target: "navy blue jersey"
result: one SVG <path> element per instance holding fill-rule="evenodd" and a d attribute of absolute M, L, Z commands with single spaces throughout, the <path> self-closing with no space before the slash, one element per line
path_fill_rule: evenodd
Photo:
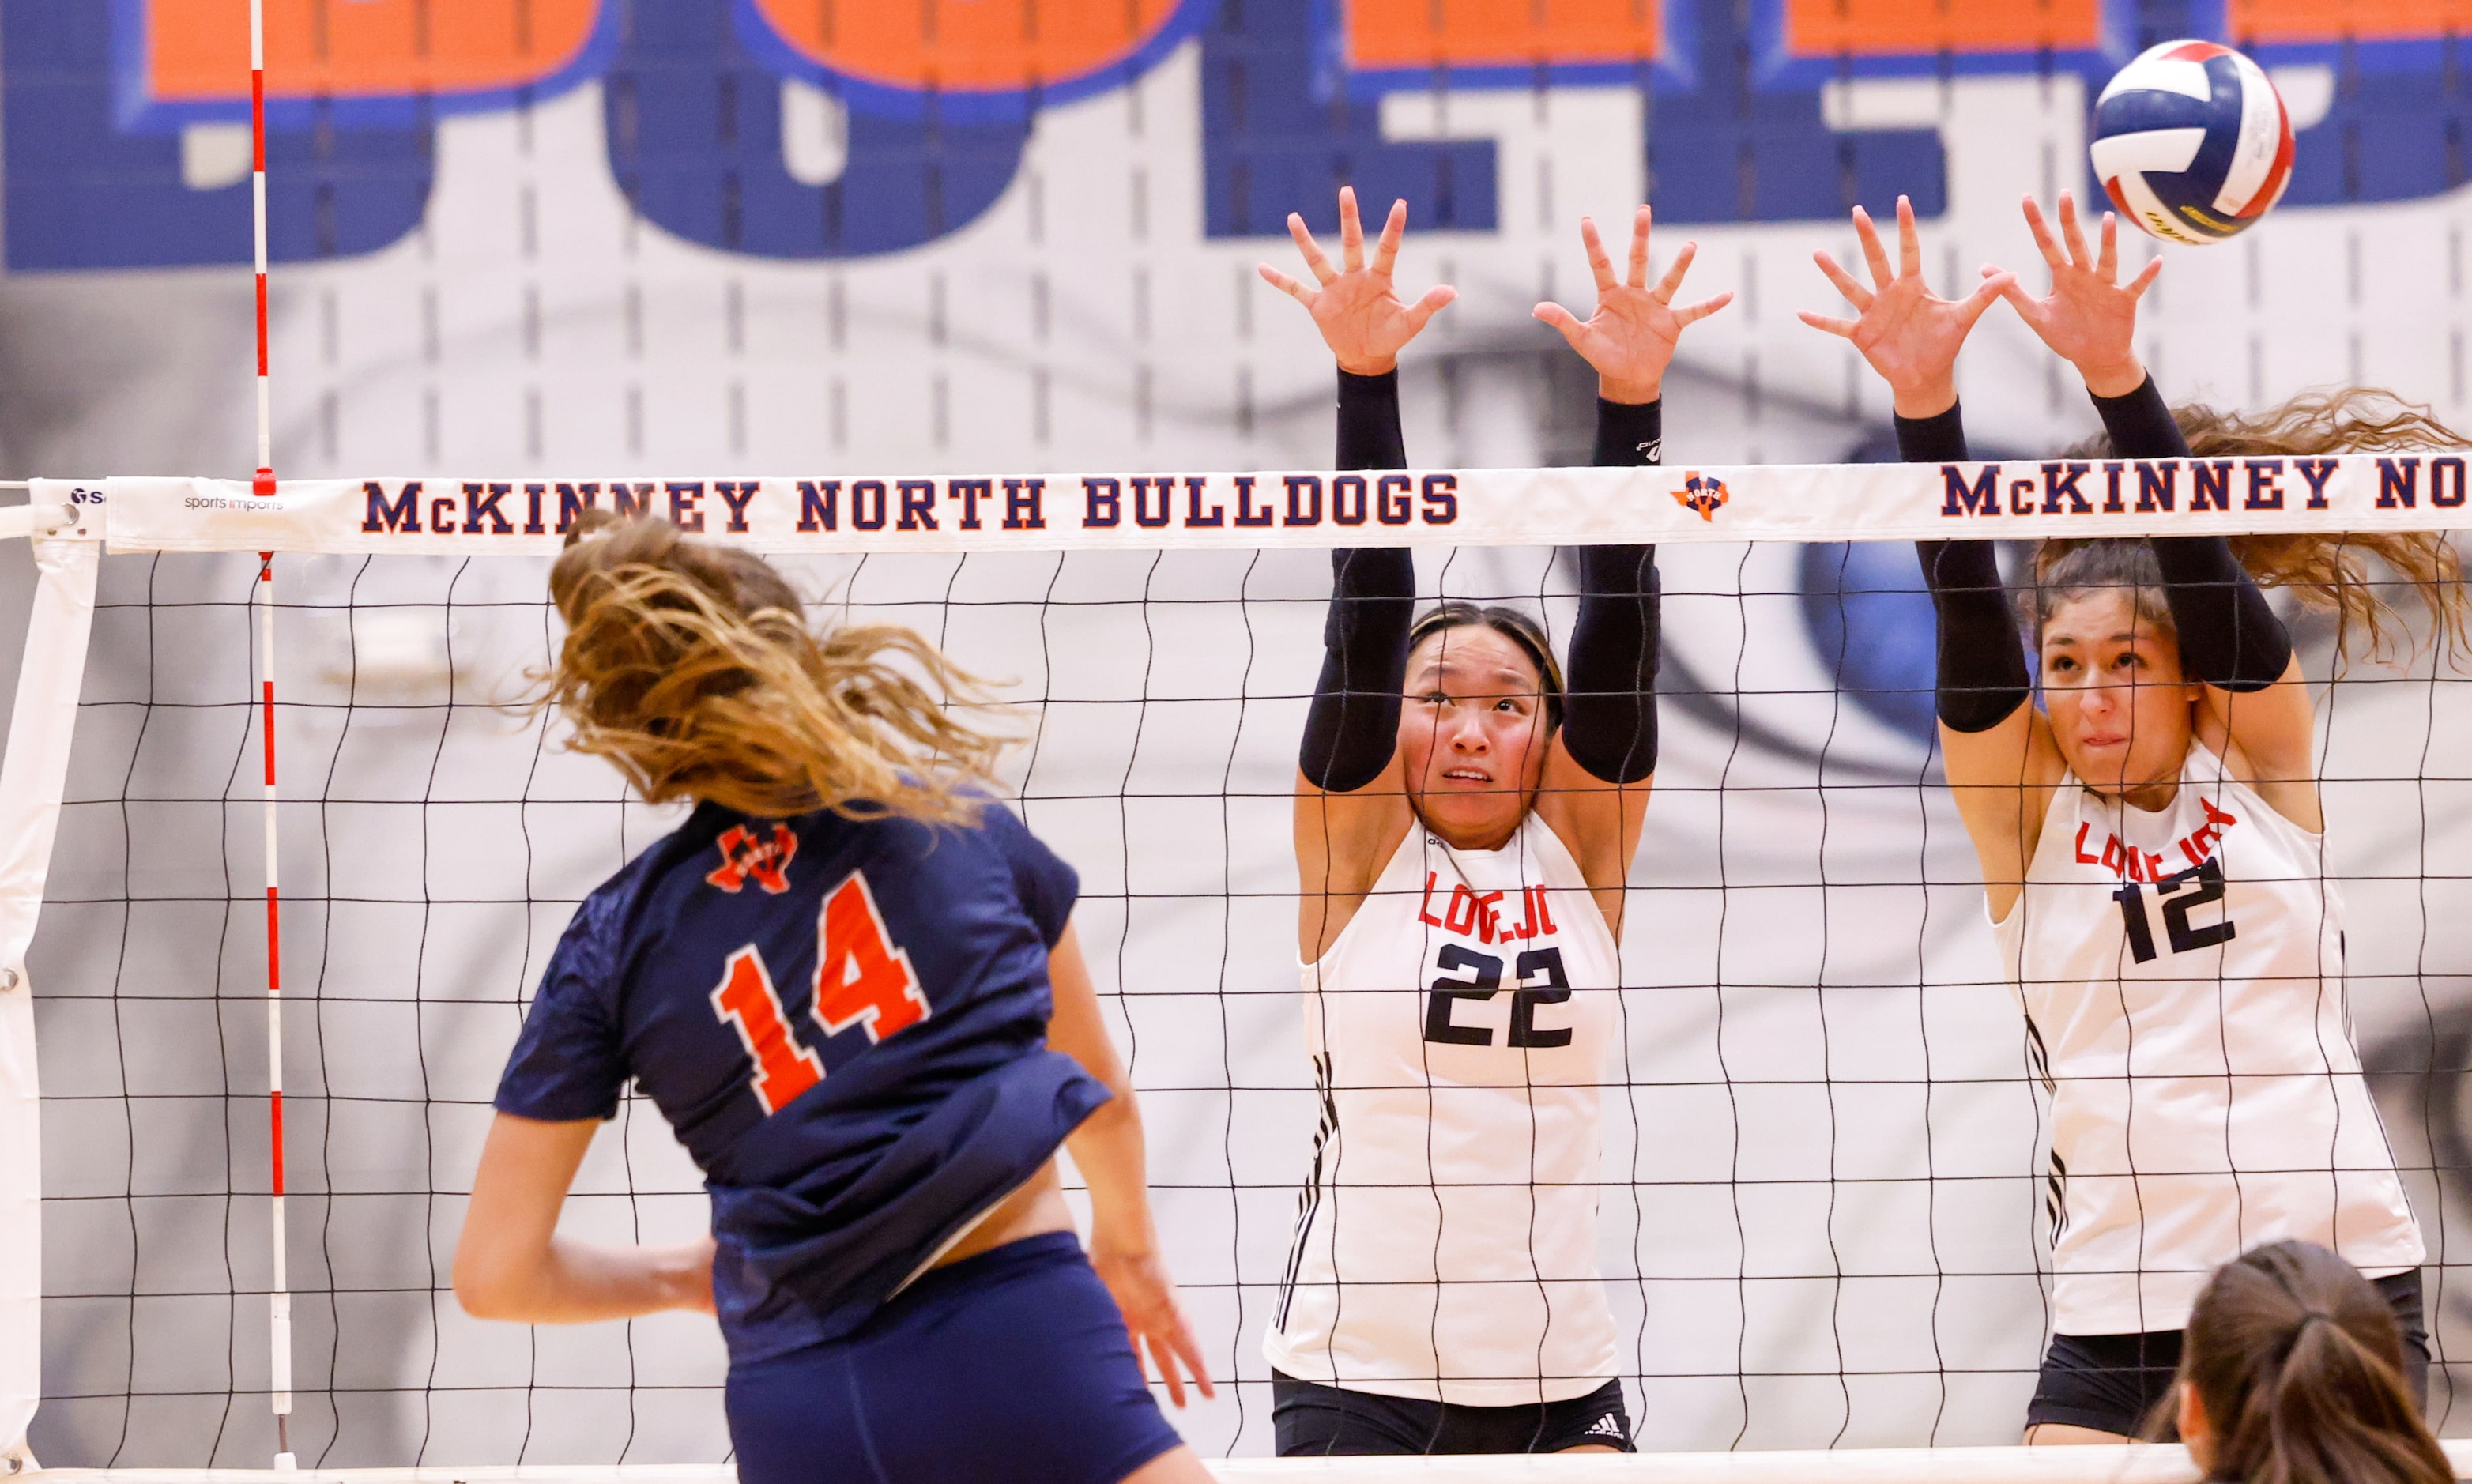
<path fill-rule="evenodd" d="M 708 804 L 593 892 L 576 912 L 548 967 L 494 1099 L 498 1111 L 543 1121 L 611 1118 L 628 1078 L 657 1105 L 705 1176 L 713 1203 L 716 1304 L 734 1360 L 754 1360 L 849 1332 L 987 1206 L 1031 1177 L 1107 1093 L 1044 1039 L 1052 1004 L 1046 955 L 1064 930 L 1079 888 L 1076 875 L 1004 807 L 989 801 L 976 827 L 930 826 L 897 818 L 856 822 L 829 813 L 761 821 Z"/>

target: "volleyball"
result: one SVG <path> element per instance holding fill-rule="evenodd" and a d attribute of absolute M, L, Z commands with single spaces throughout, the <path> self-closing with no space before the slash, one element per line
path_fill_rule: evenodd
<path fill-rule="evenodd" d="M 2288 110 L 2266 73 L 2246 56 L 2219 44 L 2184 38 L 2149 48 L 2114 76 L 2097 99 L 2090 150 L 2094 171 L 2120 213 L 2155 238 L 2194 246 L 2221 241 L 2249 228 L 2276 203 L 2290 182 L 2294 142 Z"/>

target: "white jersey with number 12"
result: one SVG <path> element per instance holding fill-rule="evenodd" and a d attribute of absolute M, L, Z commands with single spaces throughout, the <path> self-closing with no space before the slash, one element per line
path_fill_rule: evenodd
<path fill-rule="evenodd" d="M 2297 1237 L 2331 1247 L 2373 1278 L 2417 1267 L 2425 1254 L 2352 1039 L 2345 995 L 2340 895 L 2325 875 L 2323 839 L 2278 813 L 2205 747 L 2193 743 L 2172 804 L 2150 813 L 2090 790 L 2072 774 L 2056 790 L 2020 899 L 1994 931 L 2027 1014 L 2030 1057 L 2050 1094 L 2052 1114 L 2048 1210 L 2053 1224 L 2055 1331 L 2089 1335 L 2180 1330 L 2210 1270 L 2260 1242 Z"/>

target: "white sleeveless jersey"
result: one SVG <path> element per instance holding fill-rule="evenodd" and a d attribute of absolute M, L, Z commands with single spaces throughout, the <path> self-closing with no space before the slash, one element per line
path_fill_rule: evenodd
<path fill-rule="evenodd" d="M 1614 940 L 1569 851 L 1533 813 L 1500 851 L 1455 851 L 1414 825 L 1337 942 L 1302 971 L 1307 1035 L 1322 1106 L 1313 1167 L 1266 1356 L 1287 1376 L 1370 1393 L 1476 1406 L 1565 1401 L 1592 1392 L 1616 1374 L 1615 1330 L 1596 1262 L 1602 1072 L 1616 1030 L 1619 977 Z"/>
<path fill-rule="evenodd" d="M 2101 796 L 2067 775 L 2056 791 L 2019 901 L 1993 930 L 2027 1014 L 2028 1053 L 2051 1095 L 2052 1133 L 2047 1210 L 2053 1224 L 2055 1331 L 2079 1336 L 2182 1329 L 2210 1270 L 2260 1242 L 2297 1237 L 2331 1247 L 2373 1278 L 2417 1267 L 2425 1253 L 2350 1034 L 2339 892 L 2325 877 L 2323 840 L 2280 814 L 2194 742 L 2172 805 L 2151 814 Z"/>

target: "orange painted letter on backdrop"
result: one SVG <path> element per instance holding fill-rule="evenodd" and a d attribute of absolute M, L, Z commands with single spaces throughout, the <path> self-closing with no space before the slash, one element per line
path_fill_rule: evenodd
<path fill-rule="evenodd" d="M 1660 53 L 1660 6 L 1657 0 L 1345 0 L 1347 59 L 1356 70 L 1522 67 L 1560 64 L 1599 64 L 1654 60 Z"/>
<path fill-rule="evenodd" d="M 270 97 L 395 97 L 496 91 L 547 80 L 570 65 L 591 38 L 601 0 L 265 0 L 267 88 Z M 250 91 L 247 9 L 226 0 L 145 0 L 149 96 L 163 103 L 247 100 Z"/>
<path fill-rule="evenodd" d="M 753 0 L 755 9 L 782 40 L 800 56 L 844 76 L 880 85 L 919 90 L 1004 91 L 1074 79 L 1129 59 L 1163 30 L 1177 10 L 1177 0 Z"/>
<path fill-rule="evenodd" d="M 1786 0 L 1786 38 L 1789 51 L 1796 57 L 1932 55 L 1937 53 L 2033 52 L 2047 47 L 2063 51 L 2092 49 L 2100 43 L 2100 0 L 1964 0 L 1944 6 L 1939 0 Z"/>

